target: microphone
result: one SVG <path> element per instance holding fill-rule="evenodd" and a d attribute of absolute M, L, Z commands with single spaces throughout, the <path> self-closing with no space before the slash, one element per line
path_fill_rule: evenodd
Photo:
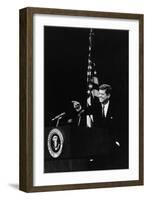
<path fill-rule="evenodd" d="M 51 121 L 55 121 L 53 120 L 60 118 L 66 114 L 65 112 L 64 112 L 60 114 L 51 119 Z"/>

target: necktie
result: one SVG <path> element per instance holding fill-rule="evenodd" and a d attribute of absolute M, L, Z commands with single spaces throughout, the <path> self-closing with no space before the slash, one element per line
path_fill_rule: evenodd
<path fill-rule="evenodd" d="M 102 117 L 105 118 L 104 105 L 102 105 Z"/>

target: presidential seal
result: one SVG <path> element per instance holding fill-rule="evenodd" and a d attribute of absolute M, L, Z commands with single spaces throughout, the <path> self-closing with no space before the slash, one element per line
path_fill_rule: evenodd
<path fill-rule="evenodd" d="M 62 132 L 58 129 L 57 128 L 53 128 L 49 133 L 48 136 L 47 145 L 49 153 L 53 158 L 58 158 L 62 152 L 64 140 Z"/>

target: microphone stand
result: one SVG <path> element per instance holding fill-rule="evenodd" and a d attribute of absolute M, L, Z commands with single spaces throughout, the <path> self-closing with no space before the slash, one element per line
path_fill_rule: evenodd
<path fill-rule="evenodd" d="M 58 127 L 60 119 L 67 113 L 64 113 L 66 112 L 62 113 L 53 118 L 52 121 L 56 120 L 57 119 L 56 123 L 56 127 Z"/>
<path fill-rule="evenodd" d="M 58 119 L 57 117 L 56 127 L 58 127 L 60 119 L 63 117 L 61 115 Z"/>

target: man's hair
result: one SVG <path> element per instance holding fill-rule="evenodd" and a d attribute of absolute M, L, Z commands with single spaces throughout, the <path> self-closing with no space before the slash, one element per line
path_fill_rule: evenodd
<path fill-rule="evenodd" d="M 111 94 L 112 88 L 110 85 L 106 84 L 103 84 L 99 86 L 99 90 L 105 90 L 106 92 L 106 94 Z"/>

